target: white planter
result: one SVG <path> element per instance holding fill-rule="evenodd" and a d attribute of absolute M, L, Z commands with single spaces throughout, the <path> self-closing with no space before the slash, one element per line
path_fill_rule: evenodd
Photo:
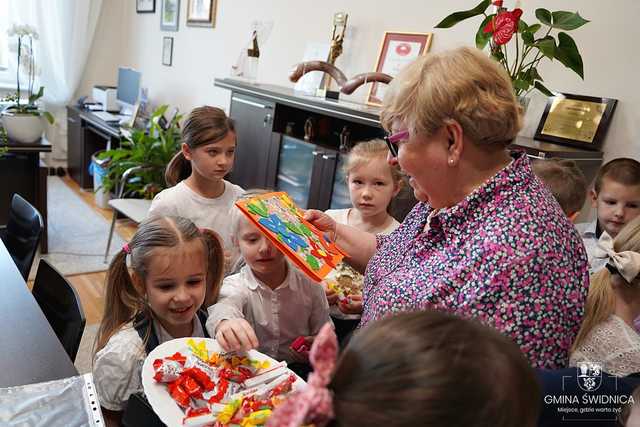
<path fill-rule="evenodd" d="M 44 118 L 41 116 L 36 116 L 28 114 L 16 114 L 4 111 L 1 116 L 3 126 L 7 133 L 8 138 L 14 141 L 24 143 L 32 143 L 38 141 L 41 137 L 44 130 Z"/>

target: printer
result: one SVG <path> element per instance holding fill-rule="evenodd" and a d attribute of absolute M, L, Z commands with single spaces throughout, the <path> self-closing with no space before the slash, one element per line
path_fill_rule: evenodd
<path fill-rule="evenodd" d="M 101 104 L 103 111 L 109 111 L 116 112 L 120 109 L 116 102 L 117 88 L 112 86 L 97 85 L 93 87 L 92 97 L 95 102 Z"/>

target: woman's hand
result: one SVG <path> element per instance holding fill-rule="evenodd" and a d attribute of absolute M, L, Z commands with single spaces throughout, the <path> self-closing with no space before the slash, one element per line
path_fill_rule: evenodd
<path fill-rule="evenodd" d="M 338 303 L 338 307 L 341 312 L 345 314 L 361 314 L 363 310 L 362 299 L 362 295 L 351 295 L 347 301 Z"/>
<path fill-rule="evenodd" d="M 303 218 L 308 221 L 321 231 L 328 233 L 330 235 L 328 236 L 333 242 L 336 239 L 337 223 L 333 218 L 321 211 L 312 209 L 308 209 L 310 210 L 305 211 Z"/>
<path fill-rule="evenodd" d="M 224 351 L 246 351 L 258 347 L 259 342 L 253 329 L 249 323 L 244 319 L 228 319 L 220 322 L 217 328 L 215 336 L 216 340 L 220 344 Z"/>
<path fill-rule="evenodd" d="M 297 363 L 309 363 L 309 350 L 301 351 L 303 352 L 297 351 L 289 347 L 288 349 L 290 353 L 292 360 Z M 310 349 L 315 338 L 315 336 L 305 336 L 304 339 L 306 347 Z"/>

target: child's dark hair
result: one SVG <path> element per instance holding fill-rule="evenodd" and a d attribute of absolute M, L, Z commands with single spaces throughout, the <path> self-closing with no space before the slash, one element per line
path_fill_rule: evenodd
<path fill-rule="evenodd" d="M 115 333 L 125 324 L 133 321 L 136 316 L 142 313 L 150 320 L 152 315 L 144 296 L 136 287 L 130 275 L 126 259 L 130 257 L 130 268 L 144 281 L 147 275 L 149 262 L 155 249 L 161 247 L 174 247 L 180 243 L 200 239 L 204 246 L 205 261 L 207 266 L 206 293 L 203 307 L 206 308 L 217 300 L 224 272 L 224 260 L 222 240 L 216 233 L 210 230 L 200 230 L 190 220 L 180 217 L 166 217 L 158 216 L 147 219 L 140 224 L 135 234 L 126 247 L 116 254 L 112 260 L 107 273 L 104 312 L 94 348 L 94 353 L 103 348 L 111 337 Z"/>
<path fill-rule="evenodd" d="M 560 205 L 563 211 L 567 215 L 571 215 L 581 210 L 584 204 L 587 193 L 587 184 L 585 176 L 574 161 L 568 160 L 549 159 L 545 160 L 534 161 L 532 164 L 533 171 L 543 182 L 551 192 Z"/>
<path fill-rule="evenodd" d="M 229 132 L 235 132 L 233 120 L 229 118 L 223 110 L 217 107 L 205 106 L 201 106 L 192 110 L 185 121 L 182 131 L 181 138 L 182 143 L 186 144 L 191 149 L 217 142 L 226 137 Z M 165 180 L 168 186 L 173 186 L 182 180 L 187 178 L 191 173 L 191 165 L 180 150 L 172 159 L 166 168 L 165 175 Z"/>
<path fill-rule="evenodd" d="M 332 381 L 328 387 L 333 393 L 333 407 L 335 419 L 328 425 L 334 427 L 353 427 L 365 425 L 388 426 L 458 426 L 525 427 L 537 425 L 540 389 L 532 369 L 516 345 L 498 332 L 477 322 L 432 310 L 402 314 L 371 324 L 355 335 L 339 359 Z"/>
<path fill-rule="evenodd" d="M 630 158 L 618 158 L 610 161 L 600 168 L 595 178 L 594 187 L 596 194 L 600 192 L 604 178 L 606 178 L 621 184 L 629 186 L 633 186 L 640 185 L 640 162 Z"/>

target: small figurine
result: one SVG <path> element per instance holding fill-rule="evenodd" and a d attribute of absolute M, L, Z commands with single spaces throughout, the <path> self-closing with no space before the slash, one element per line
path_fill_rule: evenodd
<path fill-rule="evenodd" d="M 312 141 L 314 139 L 315 135 L 315 123 L 314 118 L 310 117 L 305 121 L 304 128 L 304 140 L 308 141 Z"/>

